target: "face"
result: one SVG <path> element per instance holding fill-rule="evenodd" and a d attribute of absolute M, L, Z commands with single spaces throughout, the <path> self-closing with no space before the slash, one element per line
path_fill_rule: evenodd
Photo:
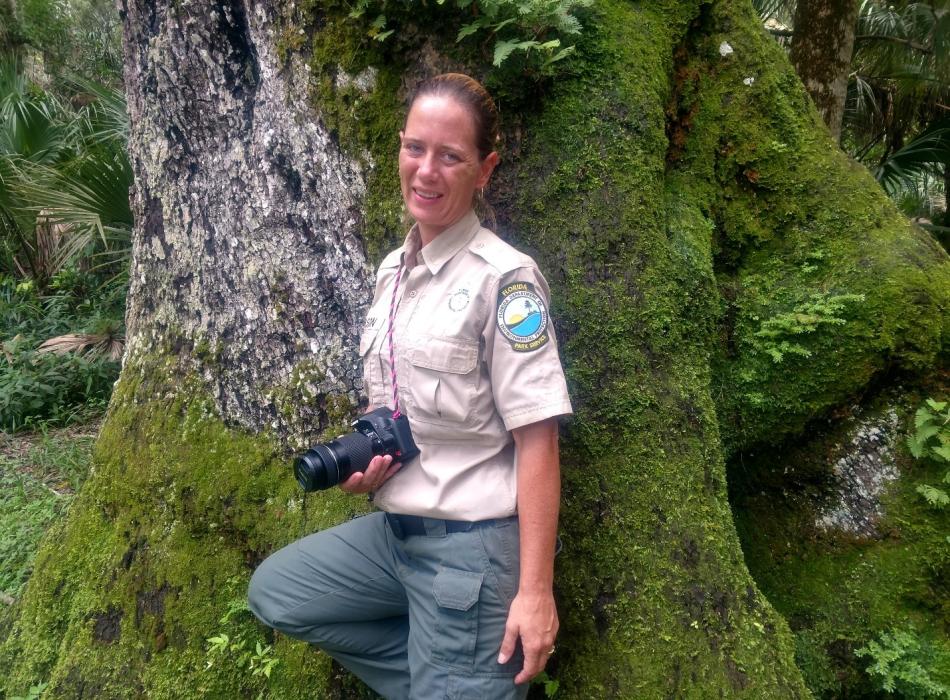
<path fill-rule="evenodd" d="M 423 96 L 416 99 L 409 113 L 404 131 L 400 131 L 399 171 L 403 198 L 409 211 L 417 223 L 424 245 L 459 219 L 471 208 L 476 190 L 486 185 L 498 160 L 497 153 L 492 152 L 484 159 L 480 158 L 475 142 L 475 123 L 465 107 L 453 98 L 442 96 Z"/>

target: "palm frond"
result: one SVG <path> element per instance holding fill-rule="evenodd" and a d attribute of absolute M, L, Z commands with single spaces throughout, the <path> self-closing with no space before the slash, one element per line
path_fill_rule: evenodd
<path fill-rule="evenodd" d="M 764 23 L 771 19 L 777 20 L 785 25 L 790 25 L 796 9 L 796 4 L 795 0 L 753 0 L 753 5 L 762 22 Z"/>
<path fill-rule="evenodd" d="M 886 158 L 874 171 L 875 176 L 888 193 L 895 194 L 913 187 L 915 181 L 923 174 L 939 175 L 950 162 L 950 118 L 937 123 L 919 135 L 909 143 Z"/>
<path fill-rule="evenodd" d="M 121 358 L 124 347 L 124 336 L 108 333 L 93 334 L 89 333 L 75 333 L 62 335 L 47 339 L 38 347 L 37 352 L 42 353 L 64 354 L 72 352 L 82 353 L 86 352 L 94 356 L 104 356 L 113 361 L 117 361 Z"/>

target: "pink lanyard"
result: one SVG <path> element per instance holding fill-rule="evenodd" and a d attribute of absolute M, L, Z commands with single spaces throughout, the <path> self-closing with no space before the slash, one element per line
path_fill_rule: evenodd
<path fill-rule="evenodd" d="M 393 389 L 393 397 L 394 407 L 393 418 L 398 418 L 400 415 L 396 371 L 396 366 L 394 354 L 393 332 L 394 322 L 397 306 L 397 294 L 404 262 L 401 260 L 396 276 L 391 303 L 389 318 L 388 336 L 389 356 L 391 368 L 391 378 Z"/>

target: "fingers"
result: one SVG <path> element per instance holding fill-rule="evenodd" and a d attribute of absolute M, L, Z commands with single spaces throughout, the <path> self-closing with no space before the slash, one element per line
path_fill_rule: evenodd
<path fill-rule="evenodd" d="M 349 493 L 367 493 L 377 489 L 399 470 L 401 463 L 394 463 L 391 455 L 377 455 L 372 458 L 363 472 L 354 472 L 344 481 L 340 483 L 340 488 Z"/>
<path fill-rule="evenodd" d="M 518 592 L 510 608 L 498 663 L 506 663 L 513 655 L 517 641 L 520 637 L 524 661 L 522 668 L 514 678 L 516 684 L 526 683 L 543 670 L 552 651 L 559 625 L 552 593 L 538 594 Z"/>
<path fill-rule="evenodd" d="M 517 626 L 506 625 L 505 633 L 500 650 L 498 661 L 499 664 L 503 664 L 509 661 L 515 650 L 519 635 Z"/>
<path fill-rule="evenodd" d="M 547 662 L 549 655 L 550 647 L 543 649 L 536 648 L 532 649 L 526 648 L 523 642 L 524 658 L 524 664 L 522 670 L 515 676 L 514 681 L 517 684 L 528 682 L 536 675 L 542 671 Z"/>

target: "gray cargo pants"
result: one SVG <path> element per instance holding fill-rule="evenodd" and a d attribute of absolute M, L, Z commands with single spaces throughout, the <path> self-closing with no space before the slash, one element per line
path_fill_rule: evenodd
<path fill-rule="evenodd" d="M 517 518 L 481 521 L 464 531 L 446 533 L 446 521 L 426 518 L 416 520 L 424 534 L 408 534 L 391 515 L 374 513 L 300 539 L 268 557 L 253 574 L 248 593 L 251 610 L 264 623 L 288 635 L 318 646 L 388 700 L 416 699 L 501 700 L 525 698 L 529 684 L 515 685 L 512 679 L 524 664 L 520 649 L 506 665 L 497 664 L 508 610 L 518 585 L 519 528 Z"/>

